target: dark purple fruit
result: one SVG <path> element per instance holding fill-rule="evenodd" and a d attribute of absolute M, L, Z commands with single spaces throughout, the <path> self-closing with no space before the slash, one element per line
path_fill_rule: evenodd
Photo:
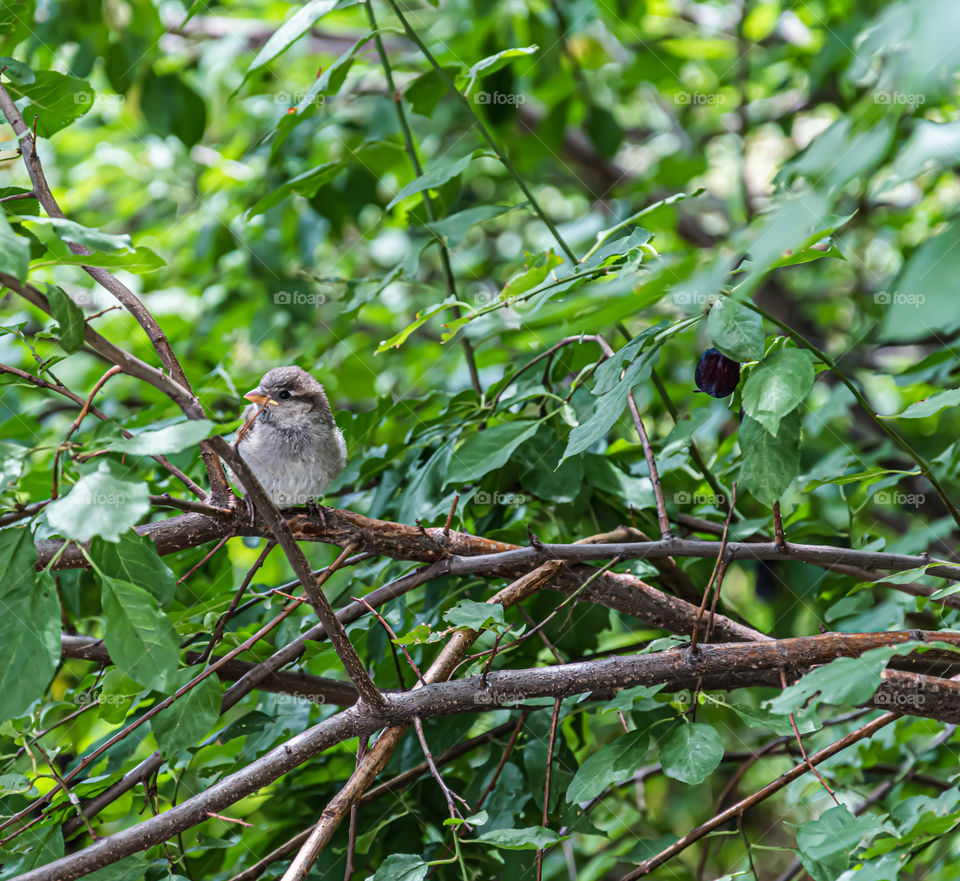
<path fill-rule="evenodd" d="M 695 373 L 695 381 L 699 390 L 717 398 L 724 398 L 731 394 L 737 387 L 740 377 L 740 364 L 726 357 L 715 348 L 710 348 L 702 353 L 698 362 Z"/>

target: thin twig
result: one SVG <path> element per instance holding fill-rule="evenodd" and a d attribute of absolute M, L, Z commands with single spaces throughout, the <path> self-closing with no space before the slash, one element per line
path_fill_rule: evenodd
<path fill-rule="evenodd" d="M 636 869 L 623 876 L 619 881 L 637 881 L 709 833 L 763 801 L 806 773 L 809 769 L 809 764 L 815 765 L 833 756 L 854 743 L 871 736 L 882 728 L 898 719 L 900 714 L 887 712 L 817 752 L 806 761 L 797 765 L 770 783 L 690 831 L 676 842 L 667 847 L 651 858 L 642 862 Z"/>
<path fill-rule="evenodd" d="M 78 415 L 67 431 L 62 444 L 57 447 L 52 468 L 53 481 L 52 479 L 51 501 L 57 499 L 59 494 L 59 458 L 70 437 L 79 427 L 89 410 L 93 400 L 100 388 L 113 376 L 121 372 L 121 368 L 115 365 L 110 368 L 101 376 L 84 402 Z"/>
<path fill-rule="evenodd" d="M 543 802 L 542 821 L 541 825 L 546 829 L 549 819 L 549 806 L 551 777 L 553 754 L 559 710 L 562 702 L 558 696 L 554 703 L 547 749 Z M 537 881 L 541 881 L 544 850 L 542 848 L 537 850 L 536 864 L 537 868 Z"/>

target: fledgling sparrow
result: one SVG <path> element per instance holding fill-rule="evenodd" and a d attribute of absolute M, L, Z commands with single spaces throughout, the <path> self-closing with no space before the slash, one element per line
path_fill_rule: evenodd
<path fill-rule="evenodd" d="M 301 367 L 291 365 L 272 369 L 263 376 L 258 386 L 243 396 L 252 403 L 242 411 L 246 423 L 237 433 L 237 450 L 259 480 L 270 499 L 280 508 L 315 504 L 315 500 L 343 470 L 346 462 L 346 446 L 342 432 L 336 424 L 322 385 Z M 240 484 L 230 471 L 231 481 Z M 259 409 L 259 415 L 250 422 Z"/>

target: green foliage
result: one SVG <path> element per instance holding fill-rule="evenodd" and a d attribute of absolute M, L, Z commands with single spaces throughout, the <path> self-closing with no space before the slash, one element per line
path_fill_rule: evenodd
<path fill-rule="evenodd" d="M 61 791 L 47 762 L 62 773 L 205 668 L 202 654 L 232 604 L 215 656 L 241 645 L 284 608 L 292 574 L 278 549 L 241 585 L 264 546 L 247 537 L 168 552 L 132 530 L 171 515 L 149 498 L 191 495 L 157 455 L 206 488 L 198 442 L 235 429 L 244 392 L 270 367 L 297 362 L 323 381 L 349 445 L 348 465 L 325 502 L 380 519 L 452 529 L 507 543 L 570 542 L 626 525 L 659 536 L 653 481 L 627 399 L 632 392 L 654 453 L 672 527 L 686 536 L 716 539 L 737 485 L 730 539 L 771 538 L 770 507 L 779 502 L 789 542 L 952 558 L 960 537 L 949 507 L 960 500 L 958 364 L 960 241 L 955 174 L 960 152 L 956 0 L 682 2 L 678 0 L 546 3 L 467 0 L 398 6 L 440 70 L 419 50 L 389 1 L 220 4 L 0 2 L 0 81 L 20 109 L 64 218 L 48 217 L 18 152 L 25 139 L 6 125 L 0 137 L 7 179 L 0 195 L 0 273 L 47 296 L 49 316 L 4 287 L 0 362 L 18 372 L 0 371 L 0 646 L 0 823 L 48 792 L 52 806 L 4 847 L 2 877 L 14 877 L 91 843 L 84 827 L 63 838 L 78 800 L 105 792 L 159 748 L 164 764 L 146 784 L 151 807 L 162 812 L 284 744 L 340 709 L 294 692 L 255 689 L 222 715 L 222 682 L 213 675 L 110 749 Z M 540 848 L 545 879 L 613 877 L 652 857 L 709 817 L 716 798 L 750 754 L 737 791 L 752 793 L 795 763 L 794 723 L 809 755 L 864 722 L 842 714 L 870 700 L 903 646 L 787 673 L 795 685 L 726 694 L 643 685 L 567 699 L 551 734 L 552 697 L 422 722 L 433 757 L 506 721 L 522 727 L 441 764 L 444 782 L 488 815 L 471 830 L 454 821 L 429 771 L 359 808 L 354 878 L 535 878 Z M 955 739 L 930 720 L 908 715 L 820 767 L 847 807 L 833 806 L 811 773 L 712 835 L 652 874 L 702 877 L 779 877 L 796 855 L 815 881 L 957 877 Z M 517 608 L 484 602 L 505 580 L 443 575 L 380 608 L 398 641 L 364 616 L 349 634 L 378 685 L 405 691 L 415 680 L 397 643 L 426 671 L 454 626 L 481 632 L 458 677 L 493 669 L 532 667 L 677 647 L 655 623 L 542 589 Z M 717 609 L 777 640 L 833 630 L 960 629 L 955 584 L 917 569 L 897 575 L 821 569 L 785 555 L 773 561 L 732 560 Z M 200 826 L 89 878 L 232 878 L 314 823 L 356 767 L 357 741 L 340 743 L 239 803 Z M 152 311 L 177 354 L 208 418 L 189 422 L 173 402 L 125 372 L 111 377 L 78 427 L 72 422 L 107 366 L 84 341 L 92 329 L 153 368 L 161 366 L 149 335 L 82 267 L 110 269 Z M 658 589 L 697 602 L 715 561 L 677 555 L 663 568 L 638 559 L 617 562 Z M 377 556 L 359 560 L 323 585 L 336 608 L 413 570 L 412 563 Z M 723 401 L 693 392 L 696 360 L 711 345 L 745 366 L 736 392 Z M 316 624 L 305 604 L 237 660 L 259 662 Z M 89 568 L 37 570 L 37 542 L 81 542 Z M 145 820 L 136 789 L 90 820 L 103 836 Z M 294 673 L 345 678 L 329 643 L 309 640 Z M 114 664 L 60 654 L 61 631 L 102 641 Z M 344 877 L 347 822 L 320 856 L 316 877 Z M 408 733 L 376 784 L 423 762 L 419 741 Z M 302 543 L 314 569 L 331 563 L 332 547 Z M 547 743 L 552 741 L 551 783 L 544 825 Z"/>

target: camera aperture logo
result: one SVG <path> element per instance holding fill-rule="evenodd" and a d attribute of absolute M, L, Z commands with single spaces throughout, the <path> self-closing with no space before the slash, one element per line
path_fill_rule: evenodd
<path fill-rule="evenodd" d="M 274 293 L 273 300 L 275 305 L 284 306 L 312 306 L 314 307 L 324 305 L 327 301 L 325 294 L 319 293 L 296 291 L 279 291 Z"/>

